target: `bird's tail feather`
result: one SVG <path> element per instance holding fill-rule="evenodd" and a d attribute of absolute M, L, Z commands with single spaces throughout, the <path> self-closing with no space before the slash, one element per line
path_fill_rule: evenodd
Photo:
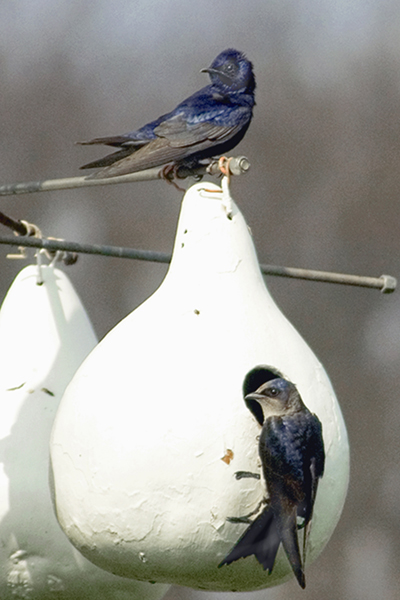
<path fill-rule="evenodd" d="M 240 558 L 249 556 L 254 554 L 259 563 L 263 566 L 264 570 L 272 571 L 281 539 L 277 527 L 273 512 L 270 507 L 266 507 L 264 510 L 247 529 L 230 552 L 218 566 L 220 567 L 226 564 L 230 564 Z"/>
<path fill-rule="evenodd" d="M 101 168 L 109 166 L 122 159 L 130 155 L 133 151 L 131 147 L 129 147 L 108 155 L 102 158 L 82 166 L 79 168 L 82 169 Z"/>
<path fill-rule="evenodd" d="M 111 136 L 107 137 L 103 137 L 92 139 L 92 140 L 76 142 L 79 145 L 107 145 L 115 147 L 119 147 L 129 145 L 130 147 L 135 146 L 139 147 L 143 145 L 149 141 L 147 140 L 136 140 L 127 136 Z"/>
<path fill-rule="evenodd" d="M 305 579 L 304 570 L 299 547 L 297 531 L 297 519 L 296 508 L 292 512 L 283 519 L 277 519 L 277 523 L 279 523 L 279 532 L 283 547 L 293 571 L 300 586 L 304 589 L 305 587 Z"/>

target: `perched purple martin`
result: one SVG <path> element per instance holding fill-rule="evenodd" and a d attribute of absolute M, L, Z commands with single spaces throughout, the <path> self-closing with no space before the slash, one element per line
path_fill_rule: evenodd
<path fill-rule="evenodd" d="M 229 48 L 218 55 L 209 68 L 203 69 L 210 77 L 211 83 L 182 102 L 173 110 L 135 131 L 119 136 L 100 138 L 78 143 L 85 145 L 103 144 L 120 149 L 116 152 L 85 165 L 80 169 L 102 168 L 102 170 L 90 176 L 96 178 L 109 178 L 163 165 L 163 176 L 174 174 L 181 165 L 193 169 L 200 165 L 200 161 L 221 155 L 231 150 L 241 141 L 249 126 L 255 101 L 254 95 L 255 81 L 251 62 L 245 57 L 243 53 Z"/>
<path fill-rule="evenodd" d="M 314 504 L 319 480 L 324 474 L 325 455 L 321 424 L 317 416 L 309 411 L 303 402 L 294 384 L 282 378 L 278 378 L 269 381 L 245 397 L 246 403 L 262 426 L 259 442 L 259 453 L 269 498 L 266 507 L 245 532 L 228 555 L 219 565 L 229 564 L 241 558 L 254 554 L 265 570 L 272 571 L 278 549 L 281 542 L 300 587 L 305 588 L 305 577 L 304 572 L 306 548 L 309 535 Z M 300 552 L 297 531 L 299 527 L 304 528 L 303 549 L 303 558 Z M 302 525 L 297 524 L 297 517 L 302 517 Z"/>

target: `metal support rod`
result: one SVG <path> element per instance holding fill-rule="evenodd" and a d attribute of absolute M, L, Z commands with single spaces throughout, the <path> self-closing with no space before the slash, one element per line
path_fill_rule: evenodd
<path fill-rule="evenodd" d="M 146 250 L 111 246 L 83 244 L 71 242 L 46 239 L 13 237 L 4 237 L 0 239 L 0 244 L 43 248 L 49 251 L 64 251 L 76 253 L 81 253 L 142 260 L 163 263 L 169 263 L 172 255 L 165 253 Z M 397 283 L 396 279 L 388 274 L 380 277 L 371 277 L 295 268 L 260 264 L 260 269 L 264 275 L 268 275 L 340 284 L 379 289 L 384 293 L 391 293 L 395 291 Z"/>
<path fill-rule="evenodd" d="M 109 185 L 139 181 L 143 181 L 154 180 L 162 178 L 162 170 L 158 167 L 146 170 L 121 176 L 104 179 L 92 179 L 88 176 L 47 180 L 32 182 L 10 184 L 0 186 L 0 196 L 17 195 L 24 194 L 86 187 L 103 185 Z M 177 179 L 183 179 L 190 176 L 196 177 L 200 177 L 207 173 L 214 175 L 220 174 L 218 161 L 214 160 L 208 165 L 204 165 L 194 169 L 190 169 L 184 166 L 178 168 L 176 173 Z M 229 165 L 229 169 L 232 175 L 237 175 L 247 172 L 251 166 L 246 156 L 234 157 Z"/>
<path fill-rule="evenodd" d="M 0 223 L 16 232 L 18 235 L 22 235 L 23 236 L 28 235 L 28 229 L 25 224 L 20 221 L 17 221 L 0 212 Z"/>
<path fill-rule="evenodd" d="M 374 277 L 353 275 L 340 273 L 279 266 L 260 264 L 261 271 L 265 274 L 290 278 L 302 279 L 306 280 L 340 284 L 379 289 L 384 293 L 391 293 L 395 291 L 397 284 L 397 280 L 393 276 L 387 275 L 382 275 L 378 278 Z"/>

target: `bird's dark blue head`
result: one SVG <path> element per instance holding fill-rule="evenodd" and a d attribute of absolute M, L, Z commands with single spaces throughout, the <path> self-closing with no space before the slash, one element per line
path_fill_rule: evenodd
<path fill-rule="evenodd" d="M 304 405 L 295 385 L 291 382 L 282 378 L 276 378 L 265 383 L 261 386 L 253 393 L 248 394 L 245 398 L 247 406 L 254 415 L 261 425 L 269 414 L 280 415 L 296 412 L 305 409 Z"/>
<path fill-rule="evenodd" d="M 202 72 L 208 72 L 213 85 L 224 92 L 241 91 L 245 91 L 249 93 L 253 92 L 255 88 L 255 80 L 252 63 L 247 59 L 243 53 L 234 49 L 227 49 L 219 54 L 214 60 L 209 68 L 203 69 Z"/>

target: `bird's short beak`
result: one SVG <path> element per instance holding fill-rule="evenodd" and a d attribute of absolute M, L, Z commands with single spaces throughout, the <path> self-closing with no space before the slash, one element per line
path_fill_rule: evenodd
<path fill-rule="evenodd" d="M 204 68 L 199 72 L 206 73 L 214 73 L 218 74 L 219 72 L 219 70 L 210 67 L 208 68 Z"/>
<path fill-rule="evenodd" d="M 266 397 L 261 394 L 253 393 L 246 395 L 245 398 L 244 398 L 246 402 L 251 401 L 255 401 L 259 402 L 261 400 L 266 399 L 264 398 Z"/>

